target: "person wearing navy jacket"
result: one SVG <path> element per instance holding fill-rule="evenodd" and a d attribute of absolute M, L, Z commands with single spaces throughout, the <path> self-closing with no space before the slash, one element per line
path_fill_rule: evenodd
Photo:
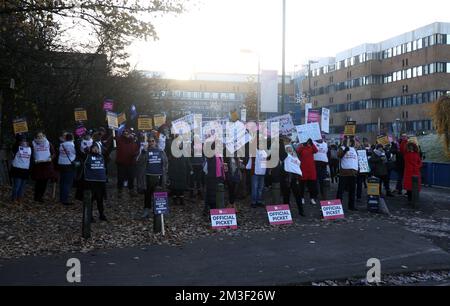
<path fill-rule="evenodd" d="M 102 221 L 108 221 L 104 214 L 104 207 L 103 203 L 105 186 L 107 178 L 105 164 L 105 160 L 102 154 L 100 154 L 100 149 L 97 144 L 93 144 L 88 155 L 84 164 L 84 178 L 86 182 L 86 187 L 90 189 L 92 194 L 92 200 L 96 201 L 99 214 L 99 219 Z M 95 222 L 93 216 L 92 218 L 92 222 Z"/>

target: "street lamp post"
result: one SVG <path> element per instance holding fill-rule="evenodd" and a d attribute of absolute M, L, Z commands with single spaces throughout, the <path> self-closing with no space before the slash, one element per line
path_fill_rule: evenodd
<path fill-rule="evenodd" d="M 285 88 L 285 50 L 286 34 L 285 36 L 286 30 L 286 0 L 283 0 L 283 20 L 282 41 L 282 93 L 281 110 L 281 114 L 284 114 L 285 94 L 286 89 Z"/>

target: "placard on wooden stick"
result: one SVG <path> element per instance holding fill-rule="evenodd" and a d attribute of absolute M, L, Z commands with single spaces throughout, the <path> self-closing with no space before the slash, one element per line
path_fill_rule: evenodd
<path fill-rule="evenodd" d="M 89 120 L 87 118 L 87 111 L 85 109 L 81 108 L 76 108 L 74 111 L 74 113 L 75 121 L 80 122 Z"/>
<path fill-rule="evenodd" d="M 153 126 L 152 122 L 152 118 L 150 116 L 142 115 L 138 117 L 138 130 L 145 131 L 147 131 L 152 130 Z"/>
<path fill-rule="evenodd" d="M 13 121 L 13 129 L 15 134 L 27 133 L 28 132 L 28 128 L 26 119 L 24 118 L 19 118 L 14 120 Z"/>
<path fill-rule="evenodd" d="M 344 135 L 345 136 L 355 136 L 356 134 L 356 121 L 347 121 L 345 126 Z"/>

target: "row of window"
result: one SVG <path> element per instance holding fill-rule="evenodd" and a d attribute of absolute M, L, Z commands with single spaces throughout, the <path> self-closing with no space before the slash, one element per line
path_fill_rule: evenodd
<path fill-rule="evenodd" d="M 350 80 L 333 84 L 323 87 L 312 89 L 311 95 L 314 96 L 333 93 L 339 91 L 355 88 L 368 85 L 380 85 L 423 76 L 436 73 L 450 73 L 450 63 L 438 62 L 440 63 L 433 63 L 415 67 L 394 72 L 383 75 L 373 75 L 365 76 Z"/>
<path fill-rule="evenodd" d="M 221 100 L 236 101 L 236 100 L 240 101 L 244 100 L 244 94 L 240 93 L 229 93 L 207 92 L 203 92 L 181 91 L 176 90 L 174 91 L 164 91 L 152 93 L 154 98 L 159 98 L 163 99 L 168 98 L 173 98 L 191 100 Z"/>
<path fill-rule="evenodd" d="M 402 121 L 402 129 L 408 132 L 427 131 L 433 130 L 433 125 L 431 120 L 420 120 L 416 121 Z M 369 124 L 361 124 L 357 125 L 356 129 L 357 133 L 378 133 L 378 123 L 371 123 Z M 340 134 L 344 132 L 344 126 L 330 126 L 330 134 Z M 393 135 L 395 132 L 394 123 L 382 123 L 381 128 L 383 131 L 386 127 Z"/>
<path fill-rule="evenodd" d="M 382 99 L 372 99 L 364 100 L 348 103 L 333 105 L 328 107 L 332 113 L 348 112 L 353 111 L 363 110 L 370 109 L 382 109 L 398 107 L 406 105 L 421 104 L 435 101 L 441 96 L 447 92 L 444 90 L 440 90 L 438 91 L 432 91 L 426 92 L 403 96 L 399 96 Z"/>
<path fill-rule="evenodd" d="M 365 53 L 340 61 L 335 64 L 322 67 L 312 70 L 311 73 L 313 77 L 329 73 L 330 72 L 338 70 L 352 66 L 372 60 L 379 60 L 386 59 L 411 52 L 425 48 L 435 45 L 446 44 L 450 44 L 450 34 L 433 34 L 433 35 L 403 44 L 397 46 L 380 52 L 371 52 Z"/>

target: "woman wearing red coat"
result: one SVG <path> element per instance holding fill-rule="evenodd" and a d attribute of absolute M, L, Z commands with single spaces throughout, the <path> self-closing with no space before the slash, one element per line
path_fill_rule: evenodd
<path fill-rule="evenodd" d="M 314 156 L 318 151 L 317 147 L 313 143 L 313 142 L 310 138 L 306 144 L 302 144 L 298 147 L 297 151 L 301 164 L 301 169 L 302 175 L 299 179 L 300 183 L 300 197 L 303 205 L 305 203 L 304 199 L 305 185 L 307 185 L 310 194 L 311 204 L 316 205 L 317 191 L 317 186 L 316 184 L 317 176 L 314 158 Z"/>
<path fill-rule="evenodd" d="M 418 183 L 419 191 L 421 190 L 421 172 L 422 162 L 419 151 L 418 146 L 414 143 L 408 143 L 402 147 L 405 165 L 404 172 L 404 187 L 407 192 L 408 197 L 408 201 L 412 201 L 412 177 L 417 175 L 418 179 Z"/>

